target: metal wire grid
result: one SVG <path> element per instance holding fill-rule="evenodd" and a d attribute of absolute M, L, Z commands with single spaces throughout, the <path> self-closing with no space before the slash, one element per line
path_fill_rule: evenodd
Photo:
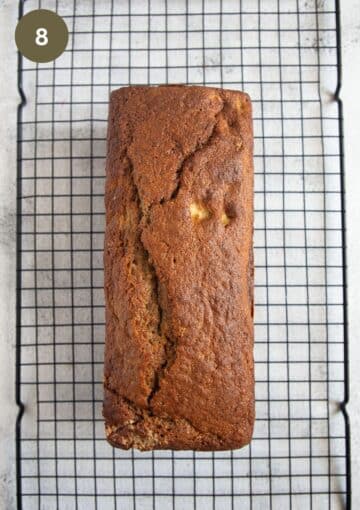
<path fill-rule="evenodd" d="M 19 195 L 18 208 L 19 256 L 18 401 L 23 412 L 18 421 L 18 507 L 25 509 L 202 509 L 339 508 L 350 507 L 350 474 L 346 412 L 339 404 L 347 400 L 346 369 L 344 362 L 345 325 L 342 161 L 338 106 L 333 94 L 338 88 L 336 1 L 268 0 L 206 0 L 79 1 L 29 0 L 20 3 L 20 14 L 40 7 L 55 10 L 65 19 L 71 34 L 67 51 L 53 63 L 38 65 L 20 58 L 19 87 L 23 101 L 19 111 Z M 164 451 L 149 453 L 115 451 L 105 442 L 101 413 L 104 328 L 102 253 L 104 221 L 104 161 L 108 97 L 110 90 L 122 85 L 177 83 L 207 84 L 248 91 L 253 99 L 255 142 L 256 383 L 257 417 L 254 440 L 248 448 L 232 452 L 204 453 Z"/>

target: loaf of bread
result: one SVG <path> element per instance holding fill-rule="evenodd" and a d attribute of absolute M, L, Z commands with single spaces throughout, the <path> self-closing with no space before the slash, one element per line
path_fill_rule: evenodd
<path fill-rule="evenodd" d="M 106 335 L 103 413 L 108 441 L 117 448 L 160 449 L 224 450 L 242 447 L 251 440 L 254 421 L 253 328 L 253 142 L 250 98 L 244 93 L 213 88 L 189 86 L 135 86 L 114 91 L 111 95 L 109 116 L 106 189 L 105 284 L 106 310 Z"/>

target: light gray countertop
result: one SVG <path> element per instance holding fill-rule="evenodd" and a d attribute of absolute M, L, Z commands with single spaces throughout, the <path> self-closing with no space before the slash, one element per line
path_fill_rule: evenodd
<path fill-rule="evenodd" d="M 15 509 L 15 421 L 17 410 L 15 404 L 15 288 L 16 282 L 16 129 L 16 116 L 18 100 L 17 85 L 17 57 L 14 41 L 14 30 L 17 18 L 17 2 L 7 0 L 0 2 L 1 37 L 0 52 L 1 69 L 0 90 L 0 113 L 1 117 L 0 128 L 0 135 L 2 142 L 0 146 L 0 166 L 1 170 L 0 187 L 0 282 L 1 296 L 0 319 L 0 435 L 0 510 L 6 510 Z"/>
<path fill-rule="evenodd" d="M 9 510 L 15 508 L 15 419 L 17 410 L 15 406 L 15 334 L 16 232 L 16 113 L 19 100 L 17 88 L 17 57 L 13 37 L 17 16 L 17 3 L 12 0 L 0 0 L 1 33 L 0 58 L 2 64 L 0 86 L 0 138 L 2 142 L 0 146 L 0 289 L 1 294 L 0 321 L 0 453 L 0 509 Z M 356 0 L 348 0 L 342 14 L 343 85 L 341 95 L 344 102 L 345 130 L 346 203 L 347 215 L 349 325 L 351 386 L 349 410 L 351 419 L 353 484 L 353 497 L 354 509 L 360 502 L 360 485 L 357 480 L 360 469 L 360 420 L 359 403 L 360 381 L 360 343 L 358 339 L 360 328 L 360 316 L 358 304 L 360 300 L 360 237 L 359 233 L 360 217 L 359 197 L 360 177 L 359 167 L 360 157 L 360 98 L 359 94 L 360 70 L 360 12 Z"/>
<path fill-rule="evenodd" d="M 360 300 L 360 237 L 359 233 L 360 215 L 359 195 L 360 181 L 359 163 L 360 159 L 360 98 L 359 93 L 360 71 L 360 10 L 356 0 L 346 2 L 346 9 L 342 9 L 342 44 L 343 66 L 343 84 L 341 95 L 344 105 L 344 136 L 345 158 L 347 239 L 349 334 L 350 344 L 349 349 L 350 371 L 350 403 L 348 407 L 351 423 L 352 457 L 352 481 L 353 503 L 355 509 L 360 502 L 360 486 L 359 482 L 360 462 L 360 402 L 359 398 L 360 390 L 360 344 L 359 340 L 360 322 L 359 304 Z"/>

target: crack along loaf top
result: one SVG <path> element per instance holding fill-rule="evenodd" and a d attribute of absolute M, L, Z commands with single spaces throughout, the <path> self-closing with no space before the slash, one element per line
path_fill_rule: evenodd
<path fill-rule="evenodd" d="M 106 191 L 105 285 L 106 307 L 105 392 L 103 409 L 108 440 L 115 446 L 145 450 L 161 448 L 207 450 L 221 450 L 241 447 L 251 440 L 254 418 L 253 342 L 253 181 L 251 104 L 248 96 L 240 92 L 203 87 L 181 86 L 140 87 L 121 88 L 111 94 L 109 118 Z"/>

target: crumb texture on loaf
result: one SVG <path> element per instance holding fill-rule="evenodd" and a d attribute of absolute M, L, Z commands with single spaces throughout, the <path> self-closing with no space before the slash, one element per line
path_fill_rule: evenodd
<path fill-rule="evenodd" d="M 253 329 L 253 170 L 252 153 L 253 143 L 250 99 L 244 93 L 213 88 L 177 86 L 145 87 L 122 88 L 112 93 L 109 114 L 106 193 L 106 228 L 104 258 L 105 271 L 106 324 L 104 413 L 107 439 L 115 446 L 145 450 L 161 448 L 207 450 L 238 448 L 250 442 L 254 420 Z"/>

